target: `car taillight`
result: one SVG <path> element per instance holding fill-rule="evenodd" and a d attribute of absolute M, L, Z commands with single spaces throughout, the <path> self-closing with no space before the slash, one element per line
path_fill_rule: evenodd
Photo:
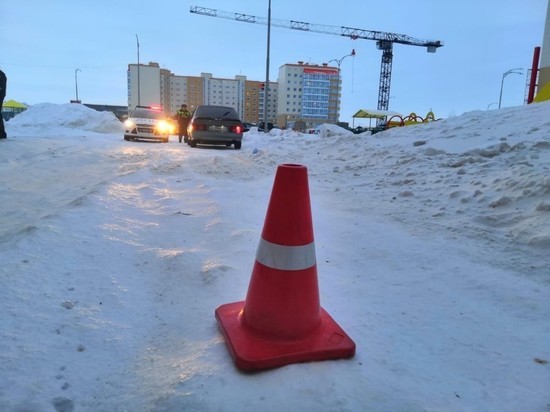
<path fill-rule="evenodd" d="M 231 130 L 231 132 L 239 134 L 243 133 L 243 126 L 241 125 L 235 125 L 237 126 L 232 126 L 230 130 Z"/>
<path fill-rule="evenodd" d="M 193 131 L 207 130 L 207 125 L 198 123 L 192 123 L 190 126 L 190 130 Z"/>

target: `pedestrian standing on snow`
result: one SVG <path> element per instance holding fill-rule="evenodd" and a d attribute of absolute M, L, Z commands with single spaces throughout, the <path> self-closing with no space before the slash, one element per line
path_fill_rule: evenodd
<path fill-rule="evenodd" d="M 188 110 L 186 104 L 182 104 L 180 108 L 177 111 L 174 117 L 178 122 L 178 137 L 180 144 L 182 141 L 182 136 L 184 136 L 184 142 L 187 143 L 188 141 L 188 135 L 187 128 L 190 120 L 191 114 Z"/>
<path fill-rule="evenodd" d="M 0 71 L 0 138 L 7 138 L 7 135 L 5 131 L 5 128 L 2 115 L 1 114 L 4 99 L 6 95 L 7 79 L 6 75 L 5 74 L 1 69 Z"/>

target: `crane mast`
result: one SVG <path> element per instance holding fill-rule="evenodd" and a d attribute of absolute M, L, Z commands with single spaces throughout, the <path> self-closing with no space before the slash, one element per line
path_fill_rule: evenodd
<path fill-rule="evenodd" d="M 443 46 L 443 42 L 438 40 L 425 40 L 414 38 L 410 36 L 396 33 L 367 30 L 342 26 L 321 25 L 298 21 L 291 20 L 271 19 L 271 26 L 295 30 L 300 31 L 336 35 L 344 37 L 348 37 L 354 40 L 359 39 L 371 40 L 376 41 L 377 48 L 382 51 L 378 101 L 377 110 L 388 110 L 389 104 L 394 43 L 415 46 L 426 47 L 428 52 L 433 53 L 440 47 Z M 214 9 L 196 6 L 190 6 L 190 12 L 211 17 L 228 19 L 247 23 L 268 25 L 268 22 L 266 18 L 234 12 L 230 12 Z"/>

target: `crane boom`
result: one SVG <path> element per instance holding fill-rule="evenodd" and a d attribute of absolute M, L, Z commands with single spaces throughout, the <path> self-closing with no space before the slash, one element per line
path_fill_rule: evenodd
<path fill-rule="evenodd" d="M 376 31 L 340 26 L 323 25 L 291 20 L 272 19 L 270 25 L 278 27 L 301 31 L 312 32 L 337 35 L 354 39 L 362 39 L 378 41 L 388 41 L 394 43 L 432 48 L 437 48 L 443 46 L 442 41 L 417 39 L 407 35 L 388 32 Z M 248 23 L 253 23 L 267 25 L 267 18 L 260 17 L 241 13 L 224 11 L 208 8 L 196 6 L 190 6 L 190 12 L 192 13 L 238 21 Z"/>
<path fill-rule="evenodd" d="M 382 50 L 382 54 L 378 103 L 378 110 L 388 110 L 389 104 L 391 77 L 391 72 L 393 56 L 393 43 L 415 46 L 426 47 L 428 52 L 433 53 L 440 47 L 443 46 L 443 42 L 438 40 L 425 40 L 419 39 L 406 35 L 388 32 L 367 30 L 342 26 L 321 25 L 298 21 L 291 20 L 271 19 L 270 23 L 272 26 L 301 31 L 336 35 L 350 38 L 354 40 L 359 39 L 372 40 L 377 42 L 378 49 Z M 196 6 L 190 6 L 190 12 L 211 17 L 228 19 L 247 23 L 268 25 L 268 19 L 261 17 L 234 12 L 223 11 L 214 9 Z"/>

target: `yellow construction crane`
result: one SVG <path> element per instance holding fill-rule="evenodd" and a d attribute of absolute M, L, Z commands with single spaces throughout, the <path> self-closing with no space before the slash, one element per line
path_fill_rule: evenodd
<path fill-rule="evenodd" d="M 426 47 L 428 52 L 433 53 L 439 48 L 443 46 L 443 42 L 436 40 L 425 40 L 417 39 L 407 35 L 339 26 L 321 25 L 291 20 L 287 21 L 278 19 L 270 19 L 270 25 L 278 27 L 307 32 L 312 32 L 336 35 L 350 38 L 354 40 L 358 39 L 373 40 L 377 42 L 377 48 L 382 50 L 378 103 L 377 110 L 388 110 L 389 106 L 391 77 L 393 53 L 393 43 L 408 45 Z M 223 18 L 248 23 L 261 24 L 268 25 L 268 19 L 241 13 L 223 11 L 214 9 L 196 6 L 191 6 L 190 11 L 192 13 L 213 17 Z"/>

